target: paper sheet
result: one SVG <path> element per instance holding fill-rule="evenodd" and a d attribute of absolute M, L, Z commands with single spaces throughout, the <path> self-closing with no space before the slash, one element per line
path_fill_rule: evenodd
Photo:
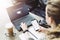
<path fill-rule="evenodd" d="M 35 20 L 31 22 L 33 26 L 34 29 L 37 30 L 40 28 L 40 27 L 36 20 Z"/>

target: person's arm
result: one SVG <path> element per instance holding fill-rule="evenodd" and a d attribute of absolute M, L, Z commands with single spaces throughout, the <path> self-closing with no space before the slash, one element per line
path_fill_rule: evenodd
<path fill-rule="evenodd" d="M 41 28 L 37 31 L 42 32 L 47 34 L 51 31 L 50 30 L 49 28 L 39 27 Z"/>

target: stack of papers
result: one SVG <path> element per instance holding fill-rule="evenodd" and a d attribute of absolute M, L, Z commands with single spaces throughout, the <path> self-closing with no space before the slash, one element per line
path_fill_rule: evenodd
<path fill-rule="evenodd" d="M 46 35 L 45 34 L 40 32 L 40 33 L 36 31 L 35 31 L 33 27 L 31 27 L 30 29 L 29 27 L 29 32 L 23 33 L 19 35 L 20 39 L 23 40 L 30 40 L 28 39 L 32 38 L 32 40 L 47 40 L 46 37 Z"/>
<path fill-rule="evenodd" d="M 19 38 L 22 40 L 29 40 L 30 37 L 28 32 L 24 33 L 23 33 L 19 35 Z"/>
<path fill-rule="evenodd" d="M 34 30 L 34 28 L 31 28 L 29 30 L 31 33 L 29 33 L 31 38 L 32 37 L 34 40 L 46 40 L 46 35 L 44 33 L 42 33 L 41 32 L 40 33 Z M 34 34 L 37 38 L 34 37 L 32 34 Z M 33 33 L 31 34 L 31 33 Z"/>

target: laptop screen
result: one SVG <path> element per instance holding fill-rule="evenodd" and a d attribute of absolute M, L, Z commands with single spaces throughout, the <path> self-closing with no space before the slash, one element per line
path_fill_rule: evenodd
<path fill-rule="evenodd" d="M 31 8 L 27 5 L 23 4 L 21 4 L 7 8 L 7 11 L 9 16 L 11 20 L 12 21 L 13 21 L 20 18 L 29 14 L 29 8 Z"/>

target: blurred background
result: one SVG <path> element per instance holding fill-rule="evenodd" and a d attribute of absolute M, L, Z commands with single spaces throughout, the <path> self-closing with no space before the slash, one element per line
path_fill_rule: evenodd
<path fill-rule="evenodd" d="M 8 16 L 6 8 L 12 6 L 13 4 L 12 5 L 11 0 L 0 0 L 0 27 L 1 27 L 7 23 L 10 22 L 9 16 Z"/>

